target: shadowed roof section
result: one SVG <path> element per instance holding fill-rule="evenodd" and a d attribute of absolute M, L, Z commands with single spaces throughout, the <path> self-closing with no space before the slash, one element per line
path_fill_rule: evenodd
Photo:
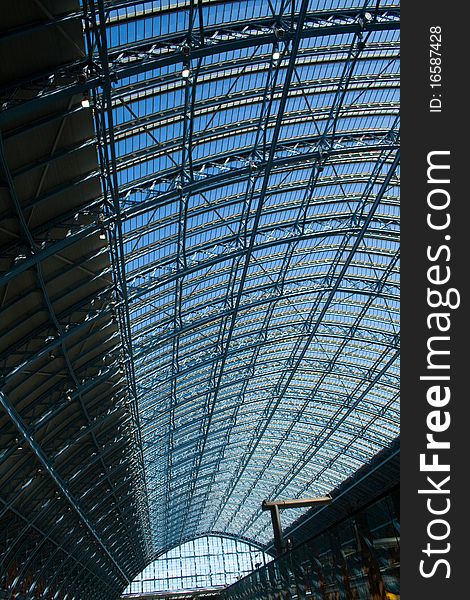
<path fill-rule="evenodd" d="M 137 425 L 129 403 L 133 401 L 119 357 L 122 353 L 119 283 L 113 270 L 113 236 L 103 240 L 98 222 L 104 200 L 92 113 L 81 106 L 82 95 L 67 90 L 87 60 L 78 2 L 27 2 L 2 8 L 1 62 L 0 201 L 0 373 L 1 377 L 0 408 L 0 589 L 19 598 L 90 598 L 116 596 L 149 559 L 148 517 L 140 446 L 132 438 Z"/>

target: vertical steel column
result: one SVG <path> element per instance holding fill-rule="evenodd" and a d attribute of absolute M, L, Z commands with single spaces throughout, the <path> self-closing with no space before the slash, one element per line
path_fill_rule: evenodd
<path fill-rule="evenodd" d="M 285 546 L 282 530 L 279 506 L 275 505 L 270 508 L 270 509 L 274 538 L 276 553 L 278 556 L 284 552 Z"/>

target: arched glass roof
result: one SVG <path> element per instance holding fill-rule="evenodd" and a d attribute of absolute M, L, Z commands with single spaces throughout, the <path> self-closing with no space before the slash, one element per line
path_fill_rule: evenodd
<path fill-rule="evenodd" d="M 239 540 L 213 536 L 205 536 L 187 542 L 168 551 L 163 554 L 144 569 L 125 590 L 124 595 L 146 594 L 154 592 L 179 592 L 183 590 L 216 590 L 225 587 L 270 561 L 272 557 L 262 552 L 259 548 Z"/>
<path fill-rule="evenodd" d="M 97 60 L 112 83 L 95 104 L 108 107 L 102 135 L 120 203 L 135 374 L 151 520 L 156 551 L 207 533 L 233 534 L 265 544 L 272 537 L 269 516 L 260 512 L 263 498 L 297 497 L 328 493 L 398 435 L 398 229 L 398 106 L 399 100 L 398 9 L 397 2 L 289 1 L 245 2 L 105 2 L 93 16 L 105 32 L 96 47 Z M 300 514 L 293 510 L 285 515 L 286 524 Z"/>
<path fill-rule="evenodd" d="M 0 594 L 73 599 L 116 598 L 140 571 L 161 554 L 201 536 L 221 535 L 264 547 L 272 537 L 269 515 L 261 511 L 261 500 L 323 495 L 335 489 L 398 436 L 399 261 L 399 8 L 396 0 L 161 0 L 55 0 L 5 6 L 1 28 L 0 197 L 0 380 L 0 529 L 5 545 L 0 580 Z M 284 528 L 300 516 L 299 511 L 283 512 Z"/>

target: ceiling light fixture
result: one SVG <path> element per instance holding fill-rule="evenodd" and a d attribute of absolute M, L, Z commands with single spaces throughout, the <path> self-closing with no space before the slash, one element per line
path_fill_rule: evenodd
<path fill-rule="evenodd" d="M 90 99 L 89 94 L 86 90 L 81 101 L 81 106 L 84 108 L 89 108 L 90 106 Z"/>

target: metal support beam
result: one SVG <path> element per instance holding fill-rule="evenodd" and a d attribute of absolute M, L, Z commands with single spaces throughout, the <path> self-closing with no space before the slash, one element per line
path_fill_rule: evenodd
<path fill-rule="evenodd" d="M 44 452 L 41 447 L 32 436 L 22 418 L 10 402 L 5 393 L 0 390 L 0 403 L 19 432 L 28 444 L 51 478 L 78 515 L 80 519 L 97 542 L 111 562 L 121 578 L 128 584 L 131 581 L 132 577 L 124 572 L 104 543 L 99 534 L 87 517 L 83 511 L 79 503 L 72 494 L 67 485 L 53 466 Z"/>
<path fill-rule="evenodd" d="M 293 508 L 312 507 L 310 506 L 327 504 L 331 503 L 332 499 L 333 498 L 329 495 L 321 497 L 315 498 L 307 498 L 284 500 L 272 501 L 264 500 L 262 504 L 262 511 L 272 510 L 275 506 L 280 510 L 284 509 Z"/>
<path fill-rule="evenodd" d="M 130 398 L 130 410 L 134 425 L 133 438 L 135 452 L 143 485 L 142 490 L 142 500 L 144 507 L 142 518 L 146 535 L 147 553 L 152 554 L 152 543 L 149 535 L 147 485 L 143 459 L 141 433 L 134 366 L 134 359 L 130 319 L 124 243 L 123 238 L 123 217 L 119 197 L 119 186 L 116 162 L 116 151 L 114 135 L 114 118 L 112 108 L 112 88 L 109 64 L 106 24 L 106 12 L 103 0 L 91 0 L 83 6 L 91 21 L 86 21 L 86 37 L 91 40 L 94 31 L 97 54 L 95 58 L 99 61 L 103 76 L 100 82 L 103 91 L 99 94 L 97 89 L 93 90 L 95 106 L 95 127 L 98 139 L 98 148 L 104 197 L 103 205 L 105 218 L 112 220 L 114 227 L 108 231 L 111 261 L 117 294 L 123 302 L 118 307 L 119 327 L 125 361 L 125 372 Z"/>
<path fill-rule="evenodd" d="M 283 509 L 307 507 L 329 504 L 333 501 L 331 496 L 322 496 L 324 497 L 272 501 L 264 500 L 262 503 L 262 511 L 270 511 L 274 537 L 274 545 L 278 556 L 286 550 L 286 544 L 283 535 L 280 514 L 280 510 Z"/>
<path fill-rule="evenodd" d="M 270 510 L 272 524 L 274 537 L 274 541 L 276 550 L 276 554 L 279 555 L 283 553 L 285 549 L 285 542 L 283 536 L 279 507 L 277 505 L 273 505 Z"/>
<path fill-rule="evenodd" d="M 113 77 L 119 81 L 153 69 L 160 69 L 181 62 L 181 54 L 173 49 L 182 43 L 187 32 L 179 32 L 173 36 L 169 36 L 161 43 L 162 53 L 156 57 L 151 51 L 153 40 L 147 40 L 147 47 L 128 47 L 124 53 L 123 48 L 116 48 L 114 54 L 109 57 L 111 64 L 106 67 L 111 68 Z M 192 50 L 192 58 L 196 60 L 215 55 L 228 53 L 256 45 L 271 45 L 277 42 L 272 25 L 276 23 L 266 21 L 256 25 L 253 20 L 237 23 L 227 40 L 228 29 L 223 27 L 223 33 L 217 41 L 210 44 L 202 44 Z M 361 10 L 356 10 L 345 19 L 345 11 L 335 11 L 318 13 L 310 12 L 307 16 L 308 27 L 302 28 L 301 39 L 355 33 L 361 30 L 356 18 Z M 86 91 L 101 86 L 106 75 L 99 74 L 91 77 L 84 83 L 72 83 L 68 85 L 62 85 L 45 94 L 13 106 L 0 113 L 0 126 L 7 122 L 24 116 L 28 111 L 61 98 L 82 94 Z M 385 31 L 399 29 L 399 10 L 379 7 L 376 20 L 367 25 L 367 31 Z M 292 41 L 297 34 L 297 30 L 285 32 L 285 41 Z M 205 27 L 205 37 L 216 35 L 218 28 Z M 119 62 L 119 57 L 127 58 L 137 56 L 137 60 Z M 78 67 L 72 64 L 68 66 L 72 74 L 76 74 Z M 46 79 L 50 74 L 45 73 L 37 77 Z M 17 82 L 16 85 L 27 84 L 30 82 Z M 86 19 L 86 24 L 89 25 L 90 14 Z M 249 27 L 249 34 L 244 33 Z"/>

